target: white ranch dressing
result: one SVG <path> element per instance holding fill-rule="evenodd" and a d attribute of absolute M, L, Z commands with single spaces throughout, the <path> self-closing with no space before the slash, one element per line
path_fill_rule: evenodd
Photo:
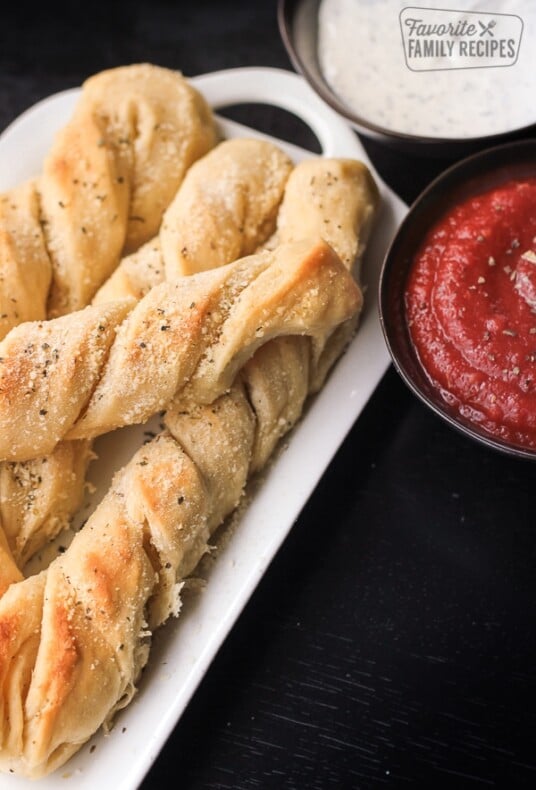
<path fill-rule="evenodd" d="M 321 0 L 318 15 L 318 60 L 326 82 L 351 111 L 373 124 L 396 132 L 429 137 L 452 138 L 482 137 L 506 132 L 536 123 L 536 0 L 486 0 L 482 2 L 464 2 L 460 0 L 424 0 L 420 6 L 408 0 Z M 499 18 L 515 32 L 517 24 L 522 33 L 514 65 L 477 68 L 459 67 L 459 63 L 448 52 L 463 39 L 469 23 L 475 22 L 474 41 L 492 41 L 503 27 L 487 30 L 476 26 L 482 19 L 485 26 L 493 14 L 515 15 L 522 20 Z M 434 39 L 436 59 L 425 61 L 438 70 L 412 70 L 408 65 L 408 37 L 414 32 L 410 63 L 420 69 L 419 50 L 426 37 L 417 35 L 425 28 L 418 28 L 416 22 L 405 23 L 406 17 L 427 22 L 433 16 L 433 9 L 440 9 L 444 20 L 460 18 L 459 11 L 466 13 L 466 29 L 451 27 L 451 35 L 429 35 L 428 40 Z M 512 45 L 505 44 L 504 54 L 510 54 Z M 403 23 L 406 36 L 405 46 L 402 37 Z"/>

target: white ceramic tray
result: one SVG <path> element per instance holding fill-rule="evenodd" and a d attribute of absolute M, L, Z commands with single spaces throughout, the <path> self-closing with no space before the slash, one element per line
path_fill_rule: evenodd
<path fill-rule="evenodd" d="M 263 479 L 221 553 L 211 567 L 204 592 L 189 599 L 179 618 L 170 621 L 155 634 L 149 661 L 134 701 L 118 715 L 114 729 L 106 736 L 99 732 L 59 771 L 35 782 L 1 774 L 1 790 L 57 790 L 60 781 L 64 789 L 93 790 L 98 787 L 130 790 L 139 787 L 213 659 L 326 468 L 387 369 L 389 361 L 378 318 L 377 289 L 380 266 L 388 246 L 408 207 L 384 185 L 352 129 L 317 97 L 298 74 L 271 68 L 237 68 L 191 78 L 214 109 L 251 102 L 279 106 L 302 118 L 316 134 L 324 156 L 353 157 L 366 162 L 376 178 L 384 203 L 364 259 L 365 306 L 358 334 L 321 391 Z M 51 145 L 55 131 L 68 121 L 80 89 L 72 89 L 54 95 L 29 108 L 0 135 L 0 192 L 40 172 L 43 158 Z M 113 471 L 126 463 L 154 424 L 122 429 L 99 439 L 94 446 L 101 459 L 91 465 L 89 477 L 97 488 L 79 518 L 85 520 L 107 488 Z M 314 154 L 226 119 L 217 116 L 225 137 L 259 136 L 277 142 L 296 162 Z M 180 754 L 175 757 L 180 774 Z"/>

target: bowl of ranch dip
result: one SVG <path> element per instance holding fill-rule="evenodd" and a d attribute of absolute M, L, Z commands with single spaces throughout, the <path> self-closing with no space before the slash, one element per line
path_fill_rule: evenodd
<path fill-rule="evenodd" d="M 282 38 L 292 63 L 318 94 L 359 132 L 373 138 L 421 152 L 425 148 L 440 155 L 463 153 L 531 134 L 536 128 L 536 104 L 534 100 L 536 65 L 536 3 L 532 0 L 502 0 L 495 2 L 472 0 L 423 0 L 422 4 L 411 4 L 406 0 L 279 0 L 278 19 Z"/>

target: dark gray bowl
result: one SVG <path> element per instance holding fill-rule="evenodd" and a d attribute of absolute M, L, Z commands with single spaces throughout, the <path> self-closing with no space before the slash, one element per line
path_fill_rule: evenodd
<path fill-rule="evenodd" d="M 384 337 L 395 368 L 411 391 L 441 418 L 458 431 L 485 446 L 513 456 L 536 460 L 536 451 L 495 438 L 477 425 L 466 420 L 453 408 L 449 407 L 432 386 L 412 346 L 405 315 L 404 293 L 408 273 L 418 247 L 428 229 L 447 211 L 459 202 L 477 193 L 495 186 L 508 178 L 536 175 L 536 139 L 499 145 L 469 156 L 446 170 L 427 187 L 412 205 L 397 232 L 383 261 L 379 283 L 379 314 Z"/>
<path fill-rule="evenodd" d="M 317 94 L 334 110 L 348 121 L 356 131 L 368 137 L 412 154 L 429 155 L 454 159 L 509 141 L 525 138 L 536 130 L 536 123 L 507 133 L 475 138 L 451 139 L 425 137 L 395 132 L 370 122 L 365 118 L 353 113 L 333 92 L 326 82 L 319 66 L 317 53 L 319 0 L 279 0 L 277 13 L 280 33 L 289 57 L 296 71 L 301 74 Z"/>

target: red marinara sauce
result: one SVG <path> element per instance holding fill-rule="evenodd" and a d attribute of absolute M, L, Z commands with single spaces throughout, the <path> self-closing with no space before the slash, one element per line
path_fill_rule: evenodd
<path fill-rule="evenodd" d="M 476 423 L 492 436 L 529 448 L 536 448 L 536 177 L 509 180 L 478 195 L 464 200 L 446 213 L 428 232 L 411 266 L 406 286 L 405 303 L 411 340 L 431 383 L 441 394 L 444 400 L 471 422 Z"/>

